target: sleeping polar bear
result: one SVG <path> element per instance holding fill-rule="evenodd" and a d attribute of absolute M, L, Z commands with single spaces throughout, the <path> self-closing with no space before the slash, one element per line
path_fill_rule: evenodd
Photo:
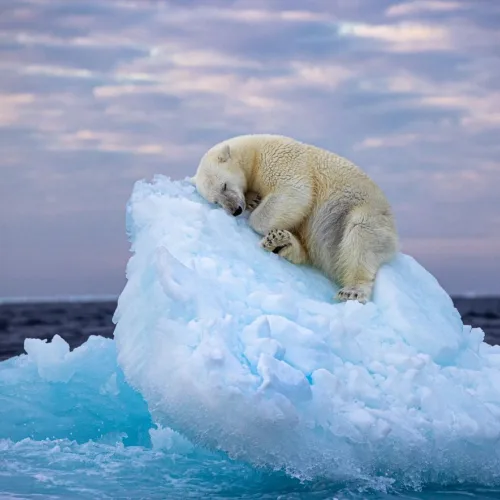
<path fill-rule="evenodd" d="M 398 250 L 398 240 L 395 223 L 389 203 L 379 187 L 359 168 L 347 160 L 329 151 L 283 136 L 262 134 L 238 136 L 217 144 L 205 153 L 192 180 L 198 191 L 207 201 L 221 205 L 228 213 L 237 216 L 247 209 L 251 211 L 248 224 L 263 237 L 261 244 L 264 249 L 276 253 L 295 264 L 309 264 L 319 269 L 341 287 L 337 295 L 338 300 L 357 300 L 363 303 L 370 300 L 377 272 L 381 265 L 389 261 Z"/>

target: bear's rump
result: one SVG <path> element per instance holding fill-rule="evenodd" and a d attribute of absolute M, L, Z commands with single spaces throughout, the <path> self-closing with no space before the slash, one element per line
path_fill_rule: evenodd
<path fill-rule="evenodd" d="M 339 245 L 342 239 L 346 225 L 347 217 L 352 207 L 348 200 L 337 198 L 327 201 L 315 209 L 309 218 L 306 224 L 304 238 L 307 243 L 309 257 L 313 263 L 319 267 L 324 271 L 331 271 L 335 261 Z"/>

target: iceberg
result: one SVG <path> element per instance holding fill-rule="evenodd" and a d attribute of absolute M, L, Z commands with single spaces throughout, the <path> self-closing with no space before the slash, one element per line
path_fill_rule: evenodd
<path fill-rule="evenodd" d="M 151 182 L 137 181 L 127 206 L 126 223 L 132 254 L 126 269 L 127 281 L 116 306 L 114 340 L 93 336 L 73 351 L 58 334 L 49 342 L 26 338 L 24 354 L 0 363 L 0 497 L 101 498 L 188 498 L 203 495 L 213 498 L 366 498 L 426 488 L 432 498 L 463 490 L 470 493 L 500 486 L 500 347 L 485 344 L 482 330 L 465 326 L 451 300 L 433 276 L 408 255 L 401 254 L 379 271 L 371 303 L 335 302 L 336 286 L 315 269 L 294 265 L 258 247 L 259 236 L 250 229 L 244 217 L 234 218 L 203 200 L 189 182 L 159 175 Z"/>
<path fill-rule="evenodd" d="M 117 359 L 127 382 L 144 397 L 154 423 L 176 430 L 197 446 L 226 453 L 230 458 L 269 470 L 279 470 L 305 481 L 320 477 L 343 482 L 362 477 L 390 477 L 405 484 L 439 481 L 500 482 L 500 347 L 485 345 L 483 331 L 463 325 L 459 313 L 436 279 L 411 257 L 402 253 L 379 271 L 371 303 L 334 302 L 335 285 L 313 268 L 296 266 L 258 247 L 259 236 L 250 229 L 244 217 L 233 218 L 201 198 L 187 180 L 177 181 L 158 175 L 153 182 L 137 182 L 127 207 L 127 231 L 133 253 L 127 267 L 127 283 L 120 296 L 114 319 Z"/>

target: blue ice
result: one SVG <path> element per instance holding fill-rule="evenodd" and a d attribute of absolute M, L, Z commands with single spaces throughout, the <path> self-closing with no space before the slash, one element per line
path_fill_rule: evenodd
<path fill-rule="evenodd" d="M 500 485 L 500 347 L 485 344 L 483 331 L 464 325 L 450 298 L 433 276 L 408 255 L 400 254 L 378 274 L 372 303 L 334 302 L 336 286 L 314 269 L 295 266 L 258 246 L 259 237 L 248 226 L 244 217 L 234 218 L 201 199 L 191 184 L 158 175 L 153 182 L 137 182 L 127 207 L 127 230 L 133 252 L 126 269 L 127 283 L 120 297 L 114 319 L 116 325 L 114 341 L 93 337 L 73 352 L 57 335 L 50 343 L 30 339 L 24 344 L 27 354 L 0 364 L 0 457 L 13 464 L 23 452 L 47 469 L 47 454 L 64 455 L 57 463 L 81 463 L 80 454 L 90 457 L 116 453 L 116 461 L 105 469 L 126 471 L 138 464 L 155 471 L 144 487 L 178 488 L 185 483 L 172 479 L 196 468 L 200 485 L 209 465 L 230 483 L 251 486 L 251 479 L 276 485 L 258 474 L 281 474 L 289 480 L 316 484 L 320 480 L 332 485 L 360 483 L 416 489 L 427 486 L 467 483 L 493 486 Z M 90 471 L 96 458 L 87 458 Z"/>

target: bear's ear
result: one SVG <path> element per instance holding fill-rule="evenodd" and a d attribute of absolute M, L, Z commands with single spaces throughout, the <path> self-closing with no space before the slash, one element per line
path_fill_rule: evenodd
<path fill-rule="evenodd" d="M 221 149 L 218 154 L 218 160 L 220 163 L 224 163 L 228 161 L 230 159 L 231 155 L 230 146 L 226 144 Z"/>

